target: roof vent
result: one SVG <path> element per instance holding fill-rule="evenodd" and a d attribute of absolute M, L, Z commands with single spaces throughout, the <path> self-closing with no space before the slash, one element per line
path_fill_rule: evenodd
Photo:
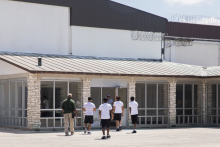
<path fill-rule="evenodd" d="M 38 58 L 38 66 L 42 66 L 42 58 Z"/>

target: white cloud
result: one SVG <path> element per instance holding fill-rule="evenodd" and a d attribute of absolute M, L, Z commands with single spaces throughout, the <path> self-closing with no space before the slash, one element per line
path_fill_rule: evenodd
<path fill-rule="evenodd" d="M 213 3 L 214 0 L 165 0 L 165 2 L 171 5 L 177 4 L 186 5 L 194 5 L 202 3 L 207 3 L 205 4 L 209 3 L 207 4 Z"/>

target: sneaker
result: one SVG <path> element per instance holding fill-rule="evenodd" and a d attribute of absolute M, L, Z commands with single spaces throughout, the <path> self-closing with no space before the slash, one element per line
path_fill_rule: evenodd
<path fill-rule="evenodd" d="M 84 133 L 88 132 L 87 131 L 87 129 L 85 127 Z"/>
<path fill-rule="evenodd" d="M 71 132 L 71 135 L 74 135 L 74 132 Z"/>
<path fill-rule="evenodd" d="M 106 137 L 110 139 L 112 137 L 110 135 L 106 135 L 108 136 Z"/>
<path fill-rule="evenodd" d="M 119 127 L 118 129 L 117 127 L 116 131 L 120 131 Z"/>
<path fill-rule="evenodd" d="M 136 130 L 133 130 L 132 134 L 133 133 L 137 133 Z"/>
<path fill-rule="evenodd" d="M 122 130 L 122 127 L 120 125 L 119 130 Z"/>
<path fill-rule="evenodd" d="M 106 139 L 106 137 L 104 136 L 100 139 Z"/>
<path fill-rule="evenodd" d="M 69 133 L 65 133 L 65 136 L 69 136 Z"/>
<path fill-rule="evenodd" d="M 92 133 L 90 132 L 86 133 L 89 135 Z"/>

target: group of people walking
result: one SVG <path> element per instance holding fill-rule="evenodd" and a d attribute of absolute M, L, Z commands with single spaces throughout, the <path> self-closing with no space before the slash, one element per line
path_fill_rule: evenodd
<path fill-rule="evenodd" d="M 122 130 L 121 123 L 121 119 L 124 115 L 124 105 L 122 101 L 120 96 L 116 96 L 116 101 L 114 102 L 109 94 L 108 96 L 103 99 L 103 105 L 102 103 L 99 107 L 99 115 L 101 122 L 102 131 L 103 135 L 101 139 L 104 139 L 112 137 L 109 135 L 111 119 L 116 121 L 116 131 L 118 131 Z M 70 125 L 71 136 L 72 135 L 74 134 L 74 120 L 75 116 L 77 118 L 76 108 L 74 100 L 72 100 L 72 95 L 73 94 L 69 93 L 68 98 L 63 101 L 62 108 L 63 113 L 64 117 L 64 127 L 65 135 L 69 137 L 68 129 Z M 84 121 L 85 127 L 84 133 L 91 134 L 90 129 L 91 131 L 91 126 L 93 123 L 93 112 L 96 111 L 96 107 L 94 103 L 92 103 L 92 98 L 88 96 L 88 102 L 86 102 L 83 106 L 83 111 L 85 111 L 85 117 Z M 134 97 L 131 97 L 130 100 L 129 107 L 129 111 L 131 115 L 131 117 L 132 123 L 134 128 L 132 133 L 137 133 L 136 128 L 137 121 L 138 117 L 138 103 L 136 102 Z M 107 137 L 105 134 L 105 128 L 107 128 Z"/>

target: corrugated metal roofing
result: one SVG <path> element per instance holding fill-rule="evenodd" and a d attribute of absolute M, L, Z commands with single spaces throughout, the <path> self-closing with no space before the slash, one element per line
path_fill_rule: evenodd
<path fill-rule="evenodd" d="M 213 26 L 209 25 L 195 24 L 186 23 L 172 22 L 168 22 L 167 27 L 167 36 L 187 37 L 195 38 L 212 39 L 220 39 L 220 26 Z"/>
<path fill-rule="evenodd" d="M 109 58 L 84 57 L 80 56 L 68 55 L 54 55 L 23 53 L 18 53 L 0 52 L 0 59 L 30 72 L 43 72 L 64 73 L 95 74 L 119 75 L 124 75 L 157 76 L 183 76 L 202 77 L 207 75 L 206 69 L 200 66 L 196 66 L 190 65 L 167 62 L 163 61 L 163 62 L 148 60 L 131 59 Z M 38 57 L 42 58 L 42 66 L 38 66 Z"/>
<path fill-rule="evenodd" d="M 50 5 L 70 7 L 70 25 L 91 27 L 106 28 L 117 29 L 128 30 L 149 31 L 166 33 L 166 29 L 167 19 L 162 17 L 133 8 L 125 5 L 121 4 L 108 0 L 13 0 L 17 1 Z"/>

